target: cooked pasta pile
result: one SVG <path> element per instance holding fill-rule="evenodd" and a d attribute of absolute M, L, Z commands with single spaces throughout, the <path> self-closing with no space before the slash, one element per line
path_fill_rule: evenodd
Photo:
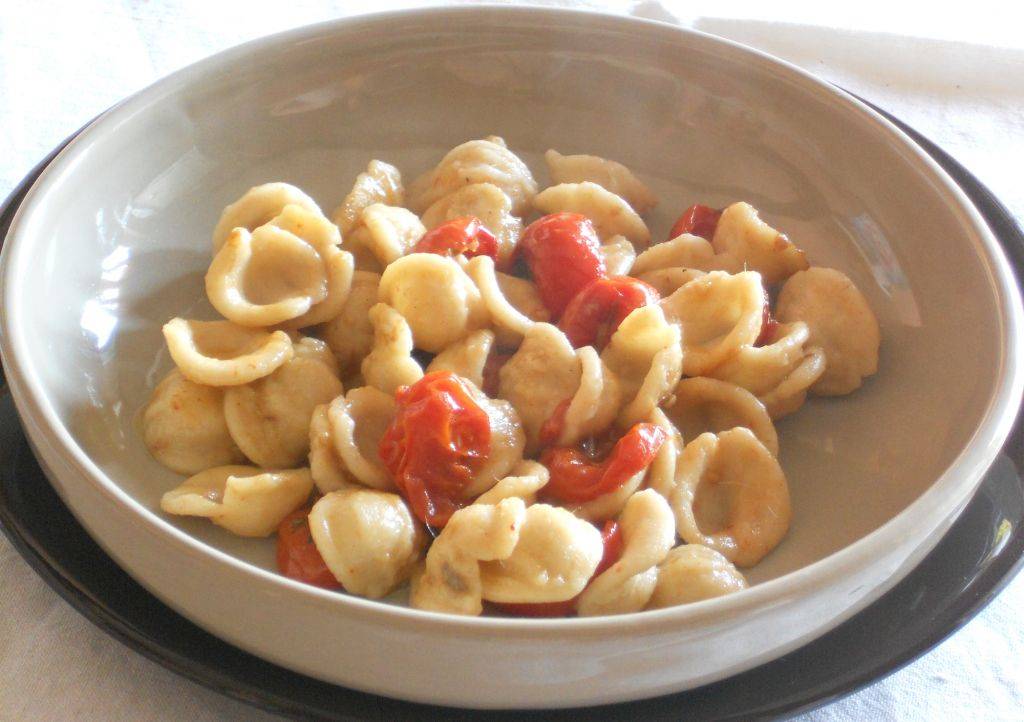
<path fill-rule="evenodd" d="M 284 182 L 254 187 L 225 209 L 213 235 L 213 258 L 205 279 L 207 296 L 223 321 L 172 319 L 162 329 L 175 367 L 155 389 L 143 417 L 144 440 L 157 462 L 189 478 L 162 498 L 166 513 L 204 517 L 239 536 L 276 536 L 280 571 L 295 580 L 378 599 L 409 583 L 409 603 L 415 608 L 466 615 L 566 616 L 618 614 L 694 602 L 745 588 L 739 568 L 753 567 L 783 540 L 791 521 L 790 499 L 773 420 L 798 411 L 809 394 L 849 394 L 878 368 L 879 324 L 863 296 L 841 271 L 810 266 L 803 252 L 742 201 L 719 210 L 696 204 L 683 213 L 664 242 L 654 242 L 643 218 L 658 202 L 646 185 L 621 164 L 594 156 L 545 154 L 552 185 L 540 193 L 530 169 L 496 137 L 462 143 L 406 188 L 396 167 L 373 159 L 329 221 L 311 197 Z"/>

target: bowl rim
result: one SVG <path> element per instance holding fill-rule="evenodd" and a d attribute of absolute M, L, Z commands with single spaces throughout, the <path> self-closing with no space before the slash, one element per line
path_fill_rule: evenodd
<path fill-rule="evenodd" d="M 951 177 L 907 135 L 861 101 L 795 65 L 745 45 L 693 29 L 649 19 L 576 8 L 494 5 L 414 8 L 337 18 L 261 37 L 220 52 L 178 70 L 127 97 L 95 119 L 57 155 L 29 191 L 12 222 L 0 259 L 0 281 L 3 287 L 0 309 L 0 351 L 14 398 L 40 451 L 47 447 L 111 502 L 137 517 L 176 552 L 201 555 L 232 568 L 253 583 L 263 584 L 359 619 L 487 637 L 545 638 L 556 632 L 587 637 L 641 630 L 646 632 L 724 620 L 830 583 L 874 558 L 894 541 L 915 534 L 919 518 L 939 520 L 952 514 L 973 493 L 982 474 L 995 459 L 1011 429 L 1024 389 L 1024 312 L 1017 283 L 1005 253 L 974 206 Z M 826 557 L 735 594 L 676 607 L 611 616 L 556 619 L 470 617 L 425 611 L 320 589 L 250 564 L 192 537 L 120 489 L 84 451 L 60 419 L 29 359 L 25 330 L 20 323 L 22 294 L 19 269 L 29 262 L 33 215 L 46 212 L 47 193 L 64 183 L 92 144 L 165 96 L 188 85 L 193 74 L 231 66 L 266 50 L 339 33 L 348 34 L 381 27 L 396 20 L 441 21 L 465 21 L 578 23 L 608 31 L 630 31 L 693 44 L 704 52 L 740 59 L 787 80 L 887 137 L 895 153 L 929 177 L 935 190 L 958 215 L 987 264 L 988 279 L 999 301 L 1000 363 L 992 396 L 967 444 L 923 493 L 880 527 Z"/>

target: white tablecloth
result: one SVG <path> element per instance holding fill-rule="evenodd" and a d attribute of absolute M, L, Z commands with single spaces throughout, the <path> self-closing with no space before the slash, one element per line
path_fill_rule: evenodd
<path fill-rule="evenodd" d="M 946 148 L 985 182 L 1024 220 L 1024 186 L 1019 175 L 1024 153 L 1024 44 L 1014 3 L 980 0 L 942 12 L 936 4 L 926 12 L 879 0 L 849 4 L 693 0 L 684 6 L 624 0 L 585 0 L 574 4 L 685 24 L 761 48 L 834 81 L 895 113 Z M 0 3 L 0 197 L 4 196 L 58 142 L 107 106 L 175 69 L 239 42 L 291 27 L 351 13 L 423 3 L 310 0 L 270 3 L 205 0 L 9 0 Z M 0 538 L 0 719 L 260 720 L 273 718 L 181 679 L 112 640 L 73 611 L 37 577 L 5 541 Z M 815 720 L 1024 719 L 1024 576 L 963 630 L 919 661 L 858 694 L 803 716 Z"/>

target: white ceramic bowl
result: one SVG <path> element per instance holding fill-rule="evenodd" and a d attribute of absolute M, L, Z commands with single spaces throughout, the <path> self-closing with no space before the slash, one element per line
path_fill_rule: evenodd
<path fill-rule="evenodd" d="M 638 698 L 694 687 L 755 666 L 813 639 L 880 596 L 924 557 L 963 508 L 1007 434 L 1022 391 L 1020 297 L 1004 256 L 976 212 L 947 176 L 899 131 L 858 102 L 798 69 L 733 43 L 655 23 L 569 11 L 514 8 L 460 8 L 399 13 L 322 24 L 246 44 L 174 74 L 120 104 L 91 125 L 52 163 L 25 200 L 3 249 L 2 350 L 8 377 L 29 435 L 60 495 L 106 551 L 159 598 L 216 635 L 286 667 L 351 687 L 414 700 L 482 707 L 570 706 Z M 746 198 L 808 251 L 813 263 L 843 268 L 866 293 L 881 321 L 884 340 L 879 374 L 850 398 L 814 401 L 780 426 L 783 462 L 791 483 L 795 513 L 790 537 L 750 575 L 755 586 L 732 596 L 682 607 L 613 618 L 530 620 L 448 617 L 317 590 L 272 574 L 272 543 L 234 539 L 206 522 L 166 518 L 157 511 L 159 495 L 178 481 L 148 457 L 134 423 L 155 381 L 169 366 L 159 329 L 166 318 L 209 313 L 200 282 L 210 254 L 210 233 L 221 208 L 253 184 L 273 180 L 295 182 L 330 210 L 370 158 L 390 159 L 412 176 L 463 139 L 502 134 L 541 173 L 538 155 L 548 148 L 613 156 L 649 178 L 662 200 L 654 231 L 663 235 L 674 213 L 696 201 L 717 205 Z"/>

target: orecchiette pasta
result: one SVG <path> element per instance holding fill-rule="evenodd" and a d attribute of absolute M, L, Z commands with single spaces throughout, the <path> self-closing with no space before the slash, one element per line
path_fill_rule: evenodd
<path fill-rule="evenodd" d="M 355 255 L 357 265 L 361 270 L 378 271 L 410 252 L 427 230 L 416 215 L 404 208 L 373 204 L 363 210 L 358 224 L 350 230 L 345 239 L 344 246 Z"/>
<path fill-rule="evenodd" d="M 678 428 L 685 439 L 692 439 L 705 432 L 715 433 L 740 426 L 750 429 L 773 455 L 778 455 L 778 440 L 776 431 L 764 406 L 753 394 L 734 384 L 706 377 L 685 378 L 678 383 L 674 391 L 674 403 L 664 409 L 665 413 Z"/>
<path fill-rule="evenodd" d="M 261 329 L 251 329 L 226 321 L 199 321 L 176 318 L 164 325 L 163 332 L 171 357 L 184 376 L 195 383 L 213 386 L 234 386 L 247 384 L 270 374 L 294 356 L 291 338 L 282 331 L 269 332 Z"/>
<path fill-rule="evenodd" d="M 390 164 L 377 160 L 371 160 L 366 171 L 358 175 L 352 189 L 333 214 L 334 221 L 343 234 L 347 234 L 358 222 L 365 208 L 378 203 L 390 206 L 402 206 L 404 202 L 404 191 L 400 171 Z"/>
<path fill-rule="evenodd" d="M 160 503 L 161 509 L 170 514 L 205 517 L 231 532 L 240 536 L 265 537 L 273 533 L 284 518 L 305 502 L 314 486 L 308 469 L 295 469 L 279 471 L 266 471 L 250 466 L 217 466 L 192 476 L 175 489 L 164 494 Z"/>
<path fill-rule="evenodd" d="M 478 288 L 455 259 L 429 253 L 413 253 L 390 264 L 383 273 L 379 288 L 379 300 L 387 304 L 404 317 L 412 331 L 416 347 L 436 354 L 453 342 L 484 326 L 488 319 L 488 313 Z"/>
<path fill-rule="evenodd" d="M 623 236 L 635 245 L 646 248 L 650 241 L 650 232 L 643 221 L 624 199 L 594 183 L 583 182 L 581 183 L 565 183 L 550 187 L 537 195 L 534 199 L 534 205 L 541 212 L 547 214 L 562 212 L 578 213 L 590 219 L 602 240 L 608 241 L 617 236 Z"/>
<path fill-rule="evenodd" d="M 495 335 L 493 331 L 484 329 L 473 333 L 447 347 L 434 357 L 426 369 L 428 373 L 433 371 L 446 370 L 454 372 L 461 377 L 472 381 L 477 387 L 482 389 L 484 385 L 483 378 L 484 368 L 494 345 Z"/>
<path fill-rule="evenodd" d="M 295 186 L 285 183 L 268 183 L 251 188 L 239 199 L 225 208 L 214 231 L 212 240 L 214 252 L 218 251 L 234 228 L 243 228 L 250 231 L 268 222 L 282 211 L 289 204 L 299 205 L 316 214 L 323 215 L 315 201 Z"/>
<path fill-rule="evenodd" d="M 743 268 L 758 271 L 769 285 L 781 282 L 796 272 L 809 267 L 803 252 L 786 237 L 760 219 L 755 209 L 747 203 L 739 202 L 731 205 L 724 209 L 718 222 L 711 244 L 718 254 L 735 259 Z"/>
<path fill-rule="evenodd" d="M 500 501 L 494 505 L 474 504 L 455 512 L 428 550 L 424 567 L 413 575 L 409 601 L 414 608 L 468 615 L 478 615 L 482 612 L 483 587 L 480 567 L 482 562 L 504 559 L 510 556 L 518 543 L 522 527 L 525 522 L 527 509 L 522 499 L 511 497 Z"/>
<path fill-rule="evenodd" d="M 142 439 L 158 463 L 189 477 L 160 500 L 166 513 L 206 517 L 235 534 L 264 537 L 278 531 L 276 560 L 283 574 L 308 583 L 378 599 L 408 583 L 410 606 L 463 615 L 582 616 L 629 613 L 704 600 L 747 587 L 739 568 L 754 565 L 779 544 L 790 526 L 790 500 L 773 419 L 798 411 L 811 393 L 848 394 L 878 368 L 879 326 L 866 301 L 846 275 L 809 265 L 802 251 L 742 201 L 721 210 L 695 202 L 675 221 L 668 241 L 648 247 L 652 235 L 641 216 L 658 203 L 652 191 L 621 163 L 591 155 L 545 154 L 553 185 L 540 193 L 528 166 L 496 135 L 461 143 L 406 189 L 397 167 L 373 159 L 329 220 L 310 196 L 285 182 L 255 186 L 224 210 L 213 235 L 214 254 L 205 278 L 207 297 L 225 321 L 170 320 L 162 329 L 175 367 L 156 387 L 141 417 Z M 765 286 L 785 282 L 774 305 Z M 522 228 L 533 208 L 547 215 Z"/>
<path fill-rule="evenodd" d="M 489 601 L 512 603 L 543 603 L 564 601 L 573 598 L 582 591 L 593 574 L 602 557 L 603 545 L 600 534 L 593 525 L 576 517 L 564 509 L 544 504 L 535 504 L 526 509 L 516 542 L 511 554 L 492 560 L 482 562 L 479 566 L 483 598 Z"/>
<path fill-rule="evenodd" d="M 372 349 L 363 361 L 361 367 L 363 378 L 366 384 L 392 395 L 399 387 L 413 383 L 423 376 L 422 368 L 411 356 L 413 349 L 413 336 L 405 317 L 389 306 L 380 302 L 369 310 L 369 317 L 374 329 L 374 340 Z"/>
<path fill-rule="evenodd" d="M 718 552 L 739 567 L 753 566 L 778 545 L 788 530 L 791 513 L 788 485 L 776 459 L 748 428 L 737 428 L 717 434 L 703 434 L 687 444 L 680 458 L 677 485 L 670 499 L 679 535 L 689 544 L 702 544 Z"/>
<path fill-rule="evenodd" d="M 224 413 L 231 436 L 249 459 L 265 468 L 277 469 L 293 467 L 303 462 L 309 451 L 309 428 L 314 409 L 321 404 L 326 403 L 343 392 L 342 384 L 328 366 L 314 359 L 295 357 L 268 376 L 245 385 L 232 387 L 224 392 Z"/>
<path fill-rule="evenodd" d="M 383 597 L 408 580 L 426 545 L 426 534 L 409 510 L 404 500 L 397 494 L 367 489 L 349 488 L 330 492 L 316 502 L 309 515 L 310 532 L 317 549 L 331 572 L 348 592 L 371 598 Z"/>
<path fill-rule="evenodd" d="M 712 272 L 688 282 L 670 296 L 662 300 L 661 305 L 668 320 L 681 324 L 684 355 L 683 372 L 691 376 L 705 375 L 738 352 L 741 347 L 754 344 L 761 331 L 766 300 L 760 276 L 754 272 L 745 272 L 733 275 L 721 272 Z"/>
<path fill-rule="evenodd" d="M 553 184 L 579 183 L 587 181 L 597 184 L 626 200 L 638 214 L 645 214 L 657 205 L 657 198 L 628 168 L 618 162 L 591 155 L 563 155 L 550 148 L 544 155 Z"/>
<path fill-rule="evenodd" d="M 522 230 L 522 220 L 512 213 L 512 201 L 501 189 L 490 183 L 476 183 L 464 187 L 436 201 L 423 213 L 422 220 L 427 229 L 432 229 L 453 218 L 470 216 L 477 217 L 489 231 L 495 235 L 498 245 L 497 261 L 503 268 L 509 263 L 518 243 Z"/>
<path fill-rule="evenodd" d="M 648 604 L 647 609 L 663 608 L 705 600 L 742 590 L 748 586 L 744 577 L 728 559 L 719 552 L 700 544 L 687 544 L 673 548 L 659 566 L 657 582 Z"/>
<path fill-rule="evenodd" d="M 511 212 L 519 217 L 524 214 L 537 190 L 537 186 L 527 165 L 507 148 L 499 137 L 466 142 L 451 150 L 433 170 L 416 179 L 408 188 L 408 206 L 416 212 L 421 213 L 438 200 L 464 186 L 481 183 L 491 183 L 508 196 L 512 203 Z"/>
<path fill-rule="evenodd" d="M 211 467 L 245 462 L 245 457 L 230 436 L 224 415 L 223 405 L 224 391 L 220 388 L 197 384 L 187 379 L 175 368 L 155 388 L 151 399 L 144 412 L 142 421 L 144 441 L 148 450 L 161 464 L 180 474 L 194 474 Z"/>
<path fill-rule="evenodd" d="M 623 276 L 629 274 L 637 256 L 634 245 L 623 236 L 614 236 L 601 246 L 601 254 L 609 276 Z"/>
<path fill-rule="evenodd" d="M 592 581 L 577 601 L 577 611 L 582 616 L 629 613 L 642 610 L 648 603 L 657 583 L 660 563 L 665 559 L 676 540 L 675 525 L 672 510 L 662 496 L 652 489 L 646 489 L 631 496 L 618 520 L 623 538 L 623 552 L 618 561 Z"/>
<path fill-rule="evenodd" d="M 801 321 L 807 324 L 810 336 L 808 344 L 823 349 L 825 360 L 825 371 L 811 387 L 812 392 L 823 395 L 843 395 L 851 392 L 860 386 L 864 377 L 872 375 L 877 371 L 880 334 L 877 321 L 865 298 L 848 277 L 837 270 L 817 267 L 794 274 L 784 285 L 778 297 L 777 312 L 779 320 L 785 322 Z"/>

